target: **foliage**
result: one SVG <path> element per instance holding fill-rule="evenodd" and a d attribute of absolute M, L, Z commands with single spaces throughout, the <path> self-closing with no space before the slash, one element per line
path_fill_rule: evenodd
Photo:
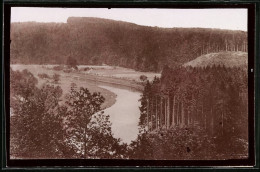
<path fill-rule="evenodd" d="M 62 157 L 62 153 L 59 149 L 60 144 L 63 144 L 62 135 L 63 137 L 62 128 L 62 118 L 58 112 L 57 114 L 57 107 L 62 91 L 60 87 L 56 87 L 48 85 L 45 85 L 40 89 L 36 87 L 36 80 L 29 71 L 17 72 L 11 71 L 11 80 L 10 84 L 12 92 L 11 99 L 11 107 L 13 110 L 13 115 L 11 118 L 11 145 L 13 146 L 10 153 L 14 156 L 32 158 L 53 158 Z"/>
<path fill-rule="evenodd" d="M 140 78 L 141 81 L 146 81 L 147 80 L 147 76 L 143 75 L 141 75 Z"/>
<path fill-rule="evenodd" d="M 64 66 L 60 65 L 56 66 L 55 67 L 54 65 L 53 70 L 58 71 L 60 71 L 64 69 Z"/>
<path fill-rule="evenodd" d="M 91 67 L 85 67 L 81 70 L 86 71 L 88 71 L 92 69 Z"/>
<path fill-rule="evenodd" d="M 67 73 L 71 73 L 72 70 L 70 69 L 64 69 L 63 72 Z"/>
<path fill-rule="evenodd" d="M 73 68 L 77 70 L 78 69 L 77 66 L 77 60 L 76 59 L 71 57 L 70 55 L 67 59 L 66 64 L 71 68 Z"/>
<path fill-rule="evenodd" d="M 77 152 L 79 157 L 86 158 L 122 158 L 120 153 L 127 145 L 119 145 L 120 140 L 113 137 L 111 130 L 111 124 L 109 120 L 109 116 L 105 115 L 101 112 L 101 105 L 104 101 L 104 97 L 99 94 L 101 93 L 91 93 L 85 88 L 80 88 L 78 92 L 74 85 L 71 89 L 71 91 L 67 98 L 66 105 L 67 110 L 66 114 L 66 124 L 67 124 L 66 128 L 68 135 L 68 141 L 71 147 Z"/>
<path fill-rule="evenodd" d="M 54 83 L 58 83 L 60 80 L 60 75 L 55 73 L 53 76 L 53 79 Z"/>
<path fill-rule="evenodd" d="M 158 132 L 150 133 L 144 133 L 139 135 L 136 141 L 131 143 L 130 148 L 129 155 L 131 159 L 144 159 L 159 160 L 157 159 L 164 160 L 183 160 L 214 159 L 216 154 L 214 147 L 216 147 L 210 138 L 208 137 L 206 132 L 202 129 L 197 127 L 189 128 L 184 128 L 176 127 L 168 130 L 162 130 Z"/>
<path fill-rule="evenodd" d="M 147 118 L 148 114 L 146 113 L 151 114 L 149 113 L 155 109 L 148 109 L 148 106 L 152 107 L 151 106 L 152 101 L 148 101 L 151 100 L 153 100 L 153 96 L 157 98 L 158 94 L 159 94 L 157 89 L 159 88 L 160 79 L 156 77 L 155 77 L 151 84 L 148 80 L 145 85 L 143 93 L 140 100 L 139 101 L 141 102 L 141 106 L 139 108 L 140 112 L 140 116 L 139 121 L 140 131 L 141 133 L 150 129 L 147 126 L 148 123 L 150 127 L 149 121 Z"/>
<path fill-rule="evenodd" d="M 61 88 L 50 85 L 45 85 L 36 88 L 37 80 L 31 73 L 26 70 L 21 72 L 11 70 L 10 74 L 11 106 L 12 111 L 10 125 L 11 132 L 10 135 L 10 153 L 13 158 L 70 158 L 126 158 L 125 152 L 127 148 L 126 144 L 122 144 L 119 139 L 114 138 L 111 131 L 111 124 L 109 120 L 109 116 L 101 113 L 101 105 L 105 99 L 98 93 L 91 93 L 85 88 L 80 88 L 78 91 L 75 83 L 71 85 L 71 91 L 66 100 L 66 104 L 61 104 L 60 99 L 62 92 Z"/>
<path fill-rule="evenodd" d="M 38 74 L 38 77 L 42 79 L 47 79 L 51 78 L 48 74 L 44 73 L 40 74 Z"/>
<path fill-rule="evenodd" d="M 26 99 L 34 94 L 34 90 L 37 88 L 35 87 L 38 82 L 38 80 L 27 70 L 23 70 L 22 72 L 18 72 L 11 70 L 10 73 L 10 96 L 12 100 L 14 98 L 19 99 L 20 96 L 21 98 Z"/>

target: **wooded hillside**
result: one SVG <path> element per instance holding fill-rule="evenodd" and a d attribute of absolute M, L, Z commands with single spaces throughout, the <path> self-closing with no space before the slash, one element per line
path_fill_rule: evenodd
<path fill-rule="evenodd" d="M 236 31 L 213 29 L 191 28 L 170 28 L 148 27 L 125 22 L 96 18 L 83 18 L 69 17 L 67 23 L 38 23 L 34 22 L 16 23 L 11 23 L 11 63 L 22 63 L 26 64 L 30 63 L 39 64 L 64 64 L 69 57 L 76 59 L 79 64 L 99 65 L 103 63 L 110 65 L 117 65 L 144 71 L 161 71 L 164 65 L 167 64 L 171 67 L 175 67 L 181 65 L 194 59 L 201 55 L 213 52 L 226 51 L 240 51 L 247 52 L 247 33 L 242 31 Z"/>

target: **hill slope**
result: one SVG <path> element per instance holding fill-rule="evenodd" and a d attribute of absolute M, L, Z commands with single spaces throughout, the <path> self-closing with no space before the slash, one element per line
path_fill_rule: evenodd
<path fill-rule="evenodd" d="M 16 23 L 11 23 L 11 63 L 58 64 L 64 64 L 69 57 L 76 59 L 80 64 L 97 65 L 104 63 L 111 65 L 117 65 L 144 71 L 160 71 L 166 63 L 171 67 L 178 66 L 190 61 L 203 54 L 214 52 L 231 50 L 242 51 L 247 51 L 247 33 L 242 31 L 234 31 L 214 29 L 190 28 L 164 28 L 140 26 L 132 23 L 96 18 L 69 17 L 66 23 L 38 23 L 34 22 Z"/>
<path fill-rule="evenodd" d="M 222 52 L 206 54 L 199 57 L 183 65 L 185 67 L 189 66 L 194 67 L 204 67 L 208 66 L 212 67 L 213 65 L 217 66 L 234 67 L 247 67 L 248 59 L 248 54 L 245 52 L 234 52 L 228 51 L 230 52 Z"/>

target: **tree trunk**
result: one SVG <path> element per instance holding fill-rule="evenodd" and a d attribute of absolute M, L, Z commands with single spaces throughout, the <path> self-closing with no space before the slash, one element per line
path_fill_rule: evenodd
<path fill-rule="evenodd" d="M 162 119 L 163 113 L 163 104 L 162 97 L 160 97 L 160 127 L 162 127 L 162 121 L 163 117 Z"/>
<path fill-rule="evenodd" d="M 155 127 L 156 131 L 158 128 L 158 121 L 157 117 L 158 119 L 157 108 L 157 96 L 155 96 L 155 123 L 156 121 Z"/>
<path fill-rule="evenodd" d="M 224 133 L 224 116 L 223 105 L 222 107 L 222 132 L 221 130 L 223 136 Z"/>
<path fill-rule="evenodd" d="M 167 100 L 167 128 L 169 128 L 170 124 L 170 98 L 168 95 Z"/>
<path fill-rule="evenodd" d="M 147 131 L 149 131 L 149 99 L 147 99 Z"/>
<path fill-rule="evenodd" d="M 176 118 L 177 116 L 176 123 L 178 126 L 180 123 L 180 116 L 179 118 L 180 112 L 179 114 L 180 110 L 180 101 L 178 99 L 177 107 L 177 111 Z"/>
<path fill-rule="evenodd" d="M 202 115 L 204 118 L 204 128 L 206 129 L 207 128 L 206 125 L 207 120 L 206 117 L 206 112 L 204 115 L 204 111 L 203 104 L 202 102 Z"/>
<path fill-rule="evenodd" d="M 185 121 L 184 116 L 184 105 L 183 104 L 185 103 L 181 102 L 181 126 L 184 126 L 184 119 Z"/>
<path fill-rule="evenodd" d="M 151 119 L 151 131 L 153 131 L 153 97 L 151 100 L 151 113 L 150 111 Z"/>
<path fill-rule="evenodd" d="M 87 158 L 87 154 L 86 145 L 87 140 L 86 142 L 86 127 L 84 130 L 84 158 Z"/>
<path fill-rule="evenodd" d="M 225 41 L 225 47 L 226 51 L 228 51 L 228 47 L 226 39 Z"/>
<path fill-rule="evenodd" d="M 211 129 L 211 133 L 213 136 L 214 132 L 214 119 L 213 112 L 213 108 L 211 106 L 211 123 L 210 121 Z"/>
<path fill-rule="evenodd" d="M 167 128 L 167 101 L 165 98 L 164 103 L 165 103 L 164 106 L 164 111 L 165 109 L 164 113 L 165 111 L 164 116 L 165 122 L 164 123 L 166 130 Z"/>
<path fill-rule="evenodd" d="M 175 95 L 173 98 L 173 104 L 172 117 L 172 125 L 175 126 Z"/>
<path fill-rule="evenodd" d="M 190 125 L 190 111 L 188 109 L 187 116 L 187 125 Z"/>

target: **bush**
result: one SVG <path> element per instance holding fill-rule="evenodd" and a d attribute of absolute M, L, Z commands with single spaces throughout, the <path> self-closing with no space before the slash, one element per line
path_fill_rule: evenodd
<path fill-rule="evenodd" d="M 88 71 L 92 68 L 88 67 L 85 67 L 84 69 L 83 67 L 83 71 Z"/>
<path fill-rule="evenodd" d="M 51 77 L 45 73 L 41 73 L 43 74 L 38 74 L 38 77 L 42 79 L 50 79 Z"/>
<path fill-rule="evenodd" d="M 71 71 L 71 69 L 64 69 L 63 72 L 68 73 L 72 72 Z"/>
<path fill-rule="evenodd" d="M 60 75 L 55 73 L 53 76 L 54 83 L 58 83 L 60 80 Z"/>
<path fill-rule="evenodd" d="M 54 65 L 53 70 L 60 71 L 64 69 L 64 67 L 60 65 L 59 66 L 55 66 Z"/>
<path fill-rule="evenodd" d="M 141 75 L 140 78 L 141 81 L 145 81 L 149 78 L 147 76 L 143 75 Z"/>
<path fill-rule="evenodd" d="M 67 58 L 66 64 L 71 68 L 75 68 L 73 69 L 78 70 L 78 66 L 77 68 L 78 63 L 76 59 L 75 59 L 70 56 Z"/>

